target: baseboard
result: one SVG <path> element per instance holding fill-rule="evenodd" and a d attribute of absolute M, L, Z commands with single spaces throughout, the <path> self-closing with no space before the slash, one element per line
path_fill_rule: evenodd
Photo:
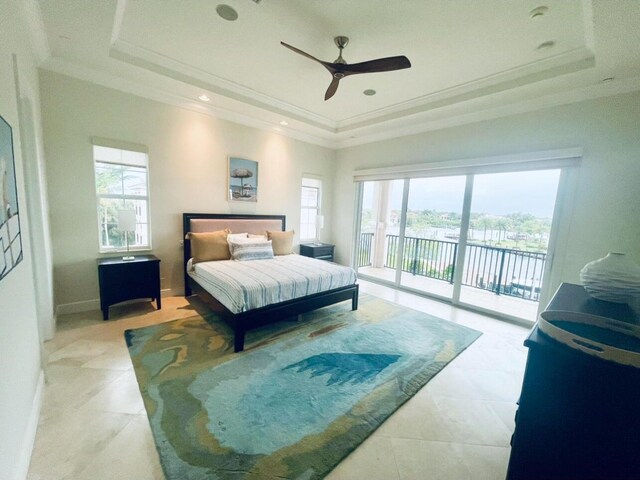
<path fill-rule="evenodd" d="M 25 434 L 17 464 L 15 480 L 25 480 L 27 476 L 33 450 L 42 404 L 44 388 L 44 371 L 40 370 L 36 391 L 34 396 Z"/>
<path fill-rule="evenodd" d="M 162 289 L 161 292 L 161 297 L 165 297 L 176 296 L 176 295 L 173 290 L 174 289 L 168 288 L 166 289 Z"/>
<path fill-rule="evenodd" d="M 99 299 L 89 300 L 83 301 L 57 305 L 56 310 L 56 316 L 67 314 L 78 313 L 96 310 L 100 310 L 100 303 Z"/>
<path fill-rule="evenodd" d="M 62 304 L 57 305 L 56 310 L 56 316 L 60 315 L 87 312 L 101 309 L 100 308 L 100 299 L 93 299 L 84 301 Z M 176 294 L 172 288 L 161 289 L 161 297 L 167 297 L 181 295 L 181 293 Z"/>

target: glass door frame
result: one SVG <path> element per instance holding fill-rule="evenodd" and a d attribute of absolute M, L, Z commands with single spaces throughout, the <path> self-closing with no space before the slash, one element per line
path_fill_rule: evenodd
<path fill-rule="evenodd" d="M 360 278 L 397 289 L 449 303 L 455 306 L 487 314 L 514 322 L 530 325 L 533 321 L 486 309 L 480 306 L 460 301 L 464 264 L 466 257 L 473 191 L 474 179 L 477 174 L 533 171 L 538 170 L 560 170 L 547 253 L 547 260 L 543 273 L 542 286 L 538 303 L 538 314 L 550 296 L 549 286 L 555 262 L 555 251 L 560 237 L 566 236 L 568 228 L 562 228 L 563 218 L 567 218 L 572 208 L 572 194 L 576 187 L 577 177 L 575 172 L 581 158 L 581 151 L 579 155 L 569 155 L 549 161 L 528 161 L 511 164 L 492 165 L 488 168 L 455 168 L 445 173 L 426 170 L 416 175 L 379 179 L 383 180 L 404 180 L 401 216 L 398 244 L 398 260 L 396 266 L 395 278 L 393 282 L 368 275 L 357 273 Z M 429 178 L 466 175 L 459 241 L 454 273 L 453 292 L 451 298 L 401 285 L 402 265 L 409 194 L 409 186 L 411 178 Z M 355 264 L 360 244 L 363 189 L 363 181 L 377 181 L 373 178 L 369 180 L 356 180 L 356 189 L 354 215 L 354 234 L 357 241 L 353 242 L 352 267 L 357 270 Z"/>

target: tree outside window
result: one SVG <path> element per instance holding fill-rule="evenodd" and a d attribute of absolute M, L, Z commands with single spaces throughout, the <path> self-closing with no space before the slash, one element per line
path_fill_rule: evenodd
<path fill-rule="evenodd" d="M 128 240 L 130 248 L 141 250 L 151 248 L 149 220 L 148 171 L 148 157 L 146 153 L 94 145 L 95 182 L 97 198 L 97 209 L 99 232 L 99 252 L 105 252 L 125 250 L 126 242 L 125 235 L 129 235 Z M 123 232 L 118 230 L 118 211 L 123 209 L 136 211 L 136 230 L 132 232 Z"/>

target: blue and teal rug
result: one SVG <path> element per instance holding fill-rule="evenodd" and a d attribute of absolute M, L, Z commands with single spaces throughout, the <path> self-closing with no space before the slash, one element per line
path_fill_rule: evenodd
<path fill-rule="evenodd" d="M 282 322 L 248 334 L 245 352 L 234 354 L 231 330 L 214 315 L 206 319 L 195 317 L 129 331 L 125 335 L 164 471 L 168 480 L 241 479 L 314 479 L 323 477 L 448 363 L 481 335 L 477 331 L 369 296 L 361 296 L 359 311 L 350 311 L 350 301 L 304 315 L 302 323 Z"/>

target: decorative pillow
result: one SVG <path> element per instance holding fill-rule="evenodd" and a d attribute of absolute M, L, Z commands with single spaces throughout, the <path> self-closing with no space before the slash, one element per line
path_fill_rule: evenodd
<path fill-rule="evenodd" d="M 250 239 L 267 241 L 267 235 L 265 234 L 248 234 L 248 238 Z"/>
<path fill-rule="evenodd" d="M 230 233 L 227 238 L 228 242 L 236 241 L 249 238 L 248 237 L 248 233 Z"/>
<path fill-rule="evenodd" d="M 243 261 L 266 259 L 270 259 L 274 257 L 274 254 L 271 241 L 267 241 L 263 242 L 242 242 L 238 243 L 234 242 L 231 243 L 232 249 L 232 260 Z"/>
<path fill-rule="evenodd" d="M 290 230 L 292 231 L 267 231 L 267 238 L 272 241 L 273 245 L 273 250 L 275 255 L 287 255 L 293 253 L 293 238 L 296 231 Z"/>
<path fill-rule="evenodd" d="M 227 237 L 230 231 L 227 229 L 221 231 L 198 233 L 190 233 L 189 236 L 191 244 L 192 263 L 194 264 L 205 261 L 224 260 L 230 259 L 230 254 L 227 242 Z"/>
<path fill-rule="evenodd" d="M 235 245 L 240 244 L 267 242 L 266 236 L 256 236 L 257 238 L 246 237 L 230 238 L 234 235 L 232 233 L 227 239 L 229 246 L 229 248 L 232 258 L 235 246 Z"/>

